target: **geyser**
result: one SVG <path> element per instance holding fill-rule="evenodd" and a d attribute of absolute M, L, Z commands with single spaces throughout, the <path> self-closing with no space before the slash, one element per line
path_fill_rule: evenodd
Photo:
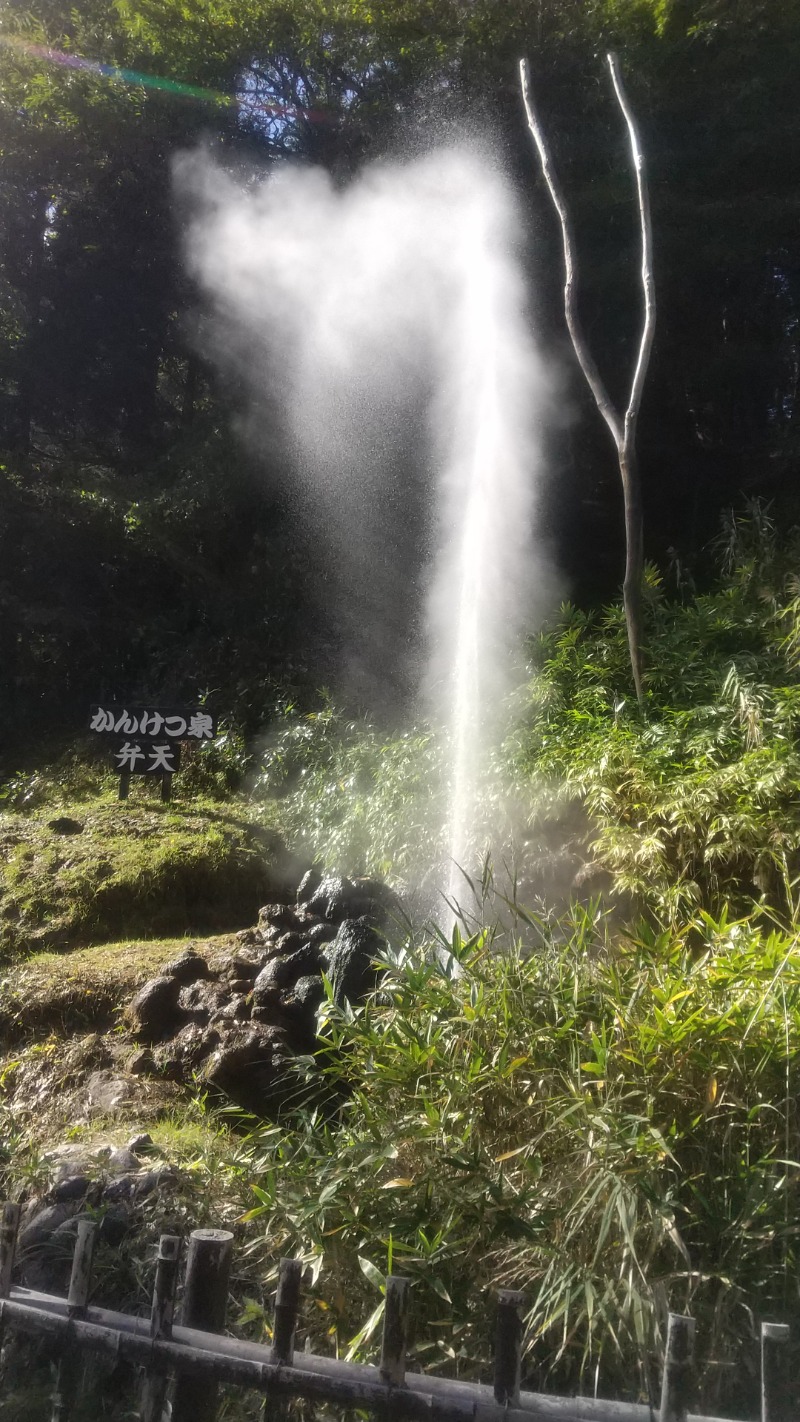
<path fill-rule="evenodd" d="M 411 576 L 424 581 L 424 652 L 414 673 L 425 708 L 446 728 L 449 760 L 446 891 L 460 897 L 460 866 L 471 867 L 484 833 L 478 826 L 478 785 L 494 738 L 519 638 L 542 610 L 550 581 L 547 558 L 536 532 L 536 495 L 542 472 L 542 425 L 549 401 L 549 383 L 531 336 L 518 251 L 521 228 L 512 189 L 497 163 L 479 153 L 448 147 L 407 163 L 375 165 L 342 190 L 319 170 L 284 168 L 255 187 L 243 188 L 202 156 L 182 158 L 176 173 L 180 187 L 195 205 L 188 238 L 189 265 L 213 303 L 215 343 L 221 359 L 235 363 L 249 387 L 255 437 L 278 410 L 306 501 L 335 551 L 341 599 L 349 606 L 346 655 L 357 664 L 367 643 L 385 643 L 385 656 L 406 655 L 396 609 L 410 606 L 403 587 Z"/>

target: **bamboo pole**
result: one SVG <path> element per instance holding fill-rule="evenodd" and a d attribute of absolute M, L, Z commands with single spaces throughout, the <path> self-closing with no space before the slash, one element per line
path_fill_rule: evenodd
<path fill-rule="evenodd" d="M 281 1259 L 279 1267 L 279 1278 L 275 1302 L 273 1337 L 271 1353 L 272 1361 L 290 1366 L 293 1360 L 295 1335 L 302 1277 L 302 1264 L 296 1259 Z"/>
<path fill-rule="evenodd" d="M 684 1315 L 670 1314 L 669 1318 L 659 1417 L 659 1422 L 686 1422 L 689 1402 L 692 1394 L 694 1379 L 694 1345 L 695 1323 L 692 1318 Z"/>
<path fill-rule="evenodd" d="M 22 1207 L 18 1203 L 7 1202 L 3 1204 L 0 1216 L 0 1362 L 4 1340 L 5 1318 L 3 1303 L 9 1296 L 15 1257 L 17 1237 Z"/>
<path fill-rule="evenodd" d="M 762 1322 L 761 1327 L 761 1422 L 790 1422 L 790 1411 L 788 1355 L 791 1330 L 788 1325 Z"/>
<path fill-rule="evenodd" d="M 180 1240 L 178 1236 L 161 1235 L 159 1244 L 150 1319 L 150 1335 L 152 1339 L 168 1338 L 172 1336 L 174 1301 L 180 1250 Z M 147 1370 L 142 1394 L 141 1413 L 142 1422 L 162 1422 L 168 1384 L 168 1373 L 153 1367 Z"/>
<path fill-rule="evenodd" d="M 390 1275 L 386 1278 L 382 1344 L 379 1372 L 381 1379 L 390 1386 L 397 1387 L 404 1386 L 409 1299 L 408 1280 L 395 1275 Z"/>
<path fill-rule="evenodd" d="M 98 1226 L 94 1220 L 85 1219 L 78 1222 L 67 1300 L 66 1339 L 60 1356 L 51 1417 L 53 1422 L 68 1422 L 80 1393 L 80 1385 L 84 1364 L 79 1346 L 74 1346 L 69 1334 L 74 1324 L 85 1317 L 89 1296 L 92 1264 Z"/>
<path fill-rule="evenodd" d="M 227 1306 L 228 1286 L 232 1258 L 233 1234 L 223 1230 L 202 1229 L 193 1231 L 190 1238 L 187 1260 L 181 1322 L 187 1327 L 199 1329 L 212 1334 L 223 1331 Z M 173 1402 L 172 1422 L 214 1422 L 218 1404 L 218 1393 L 213 1369 L 199 1369 L 193 1359 L 191 1371 L 178 1376 Z M 153 1351 L 168 1347 L 167 1340 L 152 1340 Z"/>
<path fill-rule="evenodd" d="M 495 1345 L 493 1398 L 502 1406 L 517 1406 L 520 1400 L 521 1350 L 523 1325 L 521 1310 L 525 1300 L 524 1293 L 503 1289 L 498 1292 Z"/>
<path fill-rule="evenodd" d="M 16 1243 L 21 1211 L 21 1206 L 15 1203 L 7 1202 L 2 1205 L 2 1214 L 0 1218 L 0 1299 L 9 1298 L 12 1273 L 15 1260 Z"/>

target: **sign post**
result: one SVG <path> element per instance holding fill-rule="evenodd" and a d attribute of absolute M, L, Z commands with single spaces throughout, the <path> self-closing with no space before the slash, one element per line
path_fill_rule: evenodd
<path fill-rule="evenodd" d="M 203 708 L 179 708 L 154 709 L 133 706 L 98 705 L 91 707 L 89 728 L 109 745 L 119 777 L 119 800 L 128 799 L 131 775 L 157 775 L 160 780 L 162 801 L 170 801 L 172 778 L 179 768 L 181 743 L 201 742 L 213 739 L 216 733 L 216 719 Z"/>

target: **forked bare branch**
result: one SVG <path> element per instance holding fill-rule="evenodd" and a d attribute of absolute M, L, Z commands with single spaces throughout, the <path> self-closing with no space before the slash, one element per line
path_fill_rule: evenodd
<path fill-rule="evenodd" d="M 579 317 L 575 244 L 567 205 L 535 107 L 527 61 L 520 60 L 521 88 L 528 124 L 537 150 L 544 178 L 561 225 L 565 273 L 564 297 L 565 317 L 576 356 L 599 411 L 608 426 L 617 451 L 624 499 L 626 538 L 626 562 L 623 596 L 633 679 L 639 704 L 643 703 L 641 606 L 643 562 L 643 539 L 640 485 L 635 440 L 637 423 L 654 336 L 656 307 L 652 260 L 652 227 L 643 153 L 636 123 L 625 91 L 617 56 L 610 53 L 607 58 L 615 94 L 627 125 L 636 179 L 642 250 L 641 272 L 644 295 L 644 312 L 642 334 L 627 407 L 623 413 L 614 406 L 585 337 Z"/>

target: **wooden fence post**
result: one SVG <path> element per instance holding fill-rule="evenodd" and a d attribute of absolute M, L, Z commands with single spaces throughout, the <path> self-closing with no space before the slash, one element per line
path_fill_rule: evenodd
<path fill-rule="evenodd" d="M 210 1332 L 220 1332 L 224 1330 L 229 1278 L 232 1258 L 233 1234 L 223 1230 L 201 1229 L 192 1232 L 188 1250 L 181 1321 L 183 1326 Z M 173 1402 L 172 1422 L 214 1422 L 218 1404 L 218 1387 L 206 1377 L 178 1376 Z"/>
<path fill-rule="evenodd" d="M 525 1298 L 522 1292 L 502 1289 L 498 1291 L 494 1368 L 494 1398 L 501 1405 L 518 1406 L 520 1397 L 521 1351 L 523 1325 L 521 1311 Z"/>
<path fill-rule="evenodd" d="M 180 1250 L 180 1240 L 179 1236 L 161 1235 L 159 1242 L 150 1323 L 150 1335 L 153 1340 L 171 1338 L 176 1283 Z M 163 1414 L 168 1383 L 168 1373 L 163 1369 L 147 1370 L 142 1394 L 141 1415 L 142 1422 L 161 1422 Z"/>
<path fill-rule="evenodd" d="M 272 1355 L 272 1361 L 290 1366 L 293 1358 L 294 1343 L 302 1277 L 302 1265 L 300 1261 L 292 1259 L 281 1259 L 279 1267 L 279 1277 L 275 1303 Z"/>
<path fill-rule="evenodd" d="M 670 1314 L 669 1318 L 659 1417 L 659 1422 L 685 1422 L 692 1396 L 694 1381 L 694 1348 L 695 1320 L 689 1316 Z"/>
<path fill-rule="evenodd" d="M 402 1386 L 405 1378 L 405 1366 L 409 1301 L 408 1280 L 394 1275 L 386 1277 L 382 1346 L 380 1365 L 380 1376 L 389 1386 Z"/>
<path fill-rule="evenodd" d="M 3 1312 L 3 1301 L 9 1297 L 16 1250 L 16 1243 L 21 1211 L 20 1204 L 5 1202 L 0 1217 L 0 1365 L 2 1361 L 2 1347 L 4 1339 L 5 1323 Z"/>
<path fill-rule="evenodd" d="M 70 1320 L 84 1317 L 88 1305 L 93 1255 L 97 1232 L 97 1224 L 94 1220 L 84 1219 L 78 1222 L 67 1301 L 67 1313 Z M 79 1346 L 68 1336 L 59 1361 L 55 1393 L 53 1397 L 52 1422 L 67 1422 L 80 1392 L 80 1381 L 83 1365 Z"/>
<path fill-rule="evenodd" d="M 279 1275 L 275 1301 L 273 1328 L 273 1340 L 270 1356 L 270 1362 L 291 1366 L 293 1357 L 295 1336 L 302 1278 L 302 1263 L 293 1259 L 281 1259 L 279 1265 Z M 281 1422 L 286 1414 L 285 1400 L 281 1399 L 273 1400 L 267 1393 L 260 1416 L 263 1422 Z"/>
<path fill-rule="evenodd" d="M 788 1325 L 762 1322 L 761 1327 L 761 1422 L 790 1422 L 789 1397 L 789 1371 L 788 1364 L 790 1329 Z"/>
<path fill-rule="evenodd" d="M 14 1265 L 17 1235 L 21 1211 L 20 1204 L 7 1202 L 3 1204 L 0 1220 L 0 1299 L 8 1298 L 10 1292 L 12 1271 Z"/>

